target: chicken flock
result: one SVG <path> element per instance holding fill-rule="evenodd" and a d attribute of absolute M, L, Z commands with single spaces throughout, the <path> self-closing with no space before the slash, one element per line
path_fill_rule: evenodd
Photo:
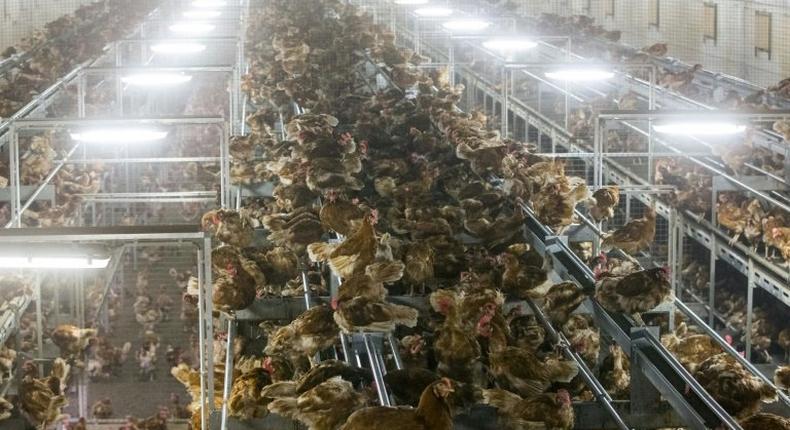
<path fill-rule="evenodd" d="M 598 220 L 611 219 L 620 197 L 615 185 L 591 192 L 583 179 L 566 175 L 564 163 L 531 154 L 532 146 L 502 138 L 486 127 L 487 118 L 479 112 L 463 113 L 456 108 L 464 88 L 451 86 L 446 70 L 418 68 L 431 60 L 396 46 L 394 36 L 355 8 L 333 0 L 273 1 L 256 11 L 250 21 L 247 50 L 252 66 L 242 86 L 258 110 L 247 119 L 252 133 L 231 141 L 232 169 L 250 183 L 274 181 L 273 196 L 249 199 L 239 211 L 220 209 L 203 214 L 202 227 L 223 244 L 212 251 L 214 308 L 232 315 L 262 298 L 301 295 L 305 284 L 315 296 L 327 294 L 330 275 L 343 281 L 331 303 L 320 303 L 284 325 L 262 321 L 263 350 L 252 348 L 255 339 L 242 337 L 233 347 L 237 358 L 230 371 L 215 359 L 216 394 L 226 371 L 234 372 L 228 413 L 245 421 L 273 413 L 302 422 L 311 429 L 398 428 L 452 429 L 454 417 L 481 403 L 496 408 L 502 429 L 544 424 L 550 428 L 573 428 L 573 402 L 595 399 L 578 374 L 577 363 L 560 354 L 538 319 L 523 312 L 524 300 L 536 301 L 616 398 L 627 398 L 630 383 L 628 357 L 616 345 L 602 352 L 600 335 L 590 316 L 573 312 L 591 295 L 610 312 L 630 314 L 639 322 L 642 314 L 673 298 L 667 268 L 644 268 L 603 255 L 591 262 L 597 279 L 594 291 L 569 282 L 554 283 L 547 258 L 525 243 L 521 229 L 525 216 L 522 205 L 528 205 L 543 224 L 560 231 L 574 223 L 577 205 L 588 210 Z M 680 359 L 728 411 L 742 420 L 785 420 L 759 411 L 760 403 L 775 400 L 776 392 L 732 360 L 708 338 L 683 325 L 661 340 L 681 357 L 706 341 L 712 353 Z M 339 345 L 339 334 L 396 333 L 404 367 L 387 373 L 385 381 L 399 407 L 377 407 L 371 373 L 337 360 L 319 360 L 320 352 Z M 605 235 L 604 248 L 636 253 L 650 246 L 656 231 L 655 209 L 646 206 L 643 216 Z M 182 363 L 171 372 L 192 394 L 192 426 L 200 427 L 199 379 L 197 371 Z M 382 67 L 394 86 L 371 93 L 364 84 L 367 59 Z M 389 301 L 390 296 L 403 294 L 428 298 L 429 311 Z M 285 139 L 274 136 L 275 124 L 283 117 Z M 307 113 L 293 114 L 294 102 Z"/>

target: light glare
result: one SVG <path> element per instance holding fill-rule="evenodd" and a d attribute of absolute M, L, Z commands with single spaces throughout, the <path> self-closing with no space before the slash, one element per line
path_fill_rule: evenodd
<path fill-rule="evenodd" d="M 211 8 L 224 7 L 227 5 L 227 1 L 217 0 L 196 0 L 192 2 L 192 6 L 200 8 Z"/>
<path fill-rule="evenodd" d="M 606 80 L 614 77 L 614 73 L 609 71 L 598 69 L 564 69 L 566 70 L 561 70 L 545 73 L 545 76 L 551 79 L 564 80 L 568 81 L 581 82 L 597 81 Z"/>
<path fill-rule="evenodd" d="M 178 73 L 141 73 L 132 75 L 121 77 L 122 82 L 130 85 L 151 87 L 162 86 L 168 86 L 182 84 L 188 82 L 192 79 L 192 76 Z"/>
<path fill-rule="evenodd" d="M 62 257 L 0 257 L 0 268 L 42 269 L 99 269 L 106 268 L 111 258 Z"/>
<path fill-rule="evenodd" d="M 201 10 L 194 10 L 190 11 L 183 12 L 183 17 L 190 19 L 207 19 L 216 18 L 221 15 L 221 11 Z"/>
<path fill-rule="evenodd" d="M 205 34 L 213 31 L 217 27 L 214 25 L 205 23 L 197 22 L 184 22 L 171 25 L 169 28 L 171 32 L 182 34 L 195 35 Z"/>
<path fill-rule="evenodd" d="M 415 14 L 422 17 L 446 17 L 452 15 L 453 11 L 452 9 L 439 7 L 429 7 L 425 8 L 419 8 L 414 11 Z"/>
<path fill-rule="evenodd" d="M 465 19 L 459 20 L 448 21 L 442 24 L 446 30 L 462 32 L 463 31 L 472 32 L 481 31 L 485 29 L 490 26 L 490 22 L 480 20 L 470 19 Z"/>
<path fill-rule="evenodd" d="M 197 53 L 205 51 L 206 47 L 205 45 L 197 43 L 174 42 L 172 43 L 162 43 L 151 46 L 151 51 L 160 54 L 188 54 Z"/>
<path fill-rule="evenodd" d="M 660 133 L 678 135 L 701 136 L 714 136 L 729 135 L 741 133 L 746 130 L 746 126 L 744 125 L 718 121 L 683 121 L 679 122 L 660 124 L 655 124 L 653 127 L 656 132 Z"/>
<path fill-rule="evenodd" d="M 418 5 L 427 4 L 429 0 L 394 0 L 394 3 L 400 5 Z"/>
<path fill-rule="evenodd" d="M 483 46 L 488 49 L 497 51 L 512 52 L 521 51 L 531 49 L 536 47 L 537 43 L 526 39 L 510 38 L 502 38 L 498 39 L 494 39 L 488 40 L 483 43 Z"/>
<path fill-rule="evenodd" d="M 98 129 L 77 133 L 71 133 L 71 138 L 76 141 L 80 141 L 88 143 L 130 143 L 154 141 L 163 139 L 167 136 L 168 132 L 154 129 L 144 129 L 112 128 L 110 129 Z"/>

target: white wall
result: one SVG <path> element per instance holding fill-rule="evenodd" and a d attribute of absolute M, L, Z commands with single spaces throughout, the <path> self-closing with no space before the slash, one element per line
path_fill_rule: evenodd
<path fill-rule="evenodd" d="M 605 2 L 610 0 L 590 0 L 591 16 L 610 30 L 617 29 L 623 32 L 622 41 L 634 46 L 645 46 L 657 42 L 669 43 L 669 55 L 692 64 L 701 62 L 708 70 L 717 71 L 742 78 L 766 87 L 790 76 L 790 0 L 707 0 L 718 5 L 718 40 L 714 43 L 703 39 L 703 0 L 660 0 L 660 20 L 658 29 L 648 25 L 648 0 L 615 0 L 615 17 L 604 16 Z M 543 12 L 550 12 L 564 15 L 587 14 L 588 0 L 522 0 L 522 10 L 531 16 Z M 756 11 L 772 13 L 772 53 L 770 61 L 765 54 L 754 55 L 754 27 Z"/>
<path fill-rule="evenodd" d="M 30 36 L 34 31 L 42 28 L 47 23 L 56 19 L 65 14 L 71 13 L 81 5 L 91 3 L 97 0 L 0 0 L 0 52 L 9 46 L 18 44 L 22 38 Z"/>

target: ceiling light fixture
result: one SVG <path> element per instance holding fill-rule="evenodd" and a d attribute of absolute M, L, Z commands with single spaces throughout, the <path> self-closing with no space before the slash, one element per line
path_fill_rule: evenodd
<path fill-rule="evenodd" d="M 197 43 L 177 42 L 168 42 L 166 43 L 161 43 L 151 46 L 151 51 L 160 54 L 189 54 L 202 52 L 206 50 L 206 45 Z"/>
<path fill-rule="evenodd" d="M 180 23 L 174 24 L 169 27 L 171 32 L 181 34 L 195 35 L 199 35 L 209 33 L 213 31 L 216 27 L 215 25 L 201 22 L 184 22 Z"/>
<path fill-rule="evenodd" d="M 495 38 L 483 42 L 484 47 L 490 50 L 508 52 L 513 52 L 531 49 L 537 47 L 537 43 L 527 39 L 519 38 Z"/>
<path fill-rule="evenodd" d="M 192 79 L 192 76 L 179 73 L 154 73 L 142 73 L 125 76 L 121 78 L 122 82 L 127 84 L 136 86 L 155 87 L 169 86 L 181 84 L 188 82 Z"/>
<path fill-rule="evenodd" d="M 109 257 L 102 258 L 80 257 L 0 257 L 0 268 L 31 269 L 99 269 L 106 268 L 110 261 Z"/>
<path fill-rule="evenodd" d="M 167 136 L 168 132 L 154 129 L 134 128 L 107 128 L 103 129 L 96 129 L 75 133 L 71 133 L 72 140 L 90 143 L 128 143 L 147 142 L 161 140 Z"/>
<path fill-rule="evenodd" d="M 579 82 L 602 81 L 614 77 L 614 73 L 603 69 L 594 69 L 578 68 L 576 69 L 565 69 L 545 73 L 545 76 L 551 79 Z"/>
<path fill-rule="evenodd" d="M 487 21 L 474 19 L 461 19 L 444 22 L 442 25 L 446 30 L 457 32 L 474 32 L 481 31 L 489 27 L 491 23 Z"/>
<path fill-rule="evenodd" d="M 394 3 L 400 5 L 418 5 L 427 4 L 429 0 L 394 0 Z"/>
<path fill-rule="evenodd" d="M 415 14 L 421 17 L 445 17 L 449 16 L 453 14 L 453 10 L 448 8 L 436 7 L 427 7 L 425 8 L 419 8 L 414 11 Z"/>
<path fill-rule="evenodd" d="M 204 10 L 193 10 L 191 11 L 187 11 L 183 13 L 183 17 L 190 19 L 208 19 L 220 17 L 222 13 L 220 11 Z"/>
<path fill-rule="evenodd" d="M 745 125 L 719 121 L 680 121 L 671 123 L 655 124 L 653 127 L 656 132 L 660 133 L 676 135 L 701 136 L 716 136 L 731 135 L 741 133 L 745 131 L 747 127 Z"/>

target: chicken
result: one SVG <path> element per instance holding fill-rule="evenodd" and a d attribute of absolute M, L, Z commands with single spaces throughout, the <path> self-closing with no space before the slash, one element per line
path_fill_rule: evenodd
<path fill-rule="evenodd" d="M 481 352 L 479 343 L 470 329 L 466 326 L 465 321 L 461 319 L 457 295 L 453 291 L 446 295 L 445 290 L 438 290 L 430 296 L 432 307 L 438 312 L 444 315 L 446 319 L 442 322 L 434 341 L 434 347 L 436 358 L 438 362 L 438 372 L 443 375 L 447 375 L 459 380 L 468 381 L 471 376 L 473 363 L 479 358 Z"/>
<path fill-rule="evenodd" d="M 446 378 L 442 378 L 425 388 L 422 394 L 417 408 L 396 407 L 369 407 L 354 412 L 340 430 L 365 430 L 369 429 L 386 430 L 451 430 L 453 426 L 451 411 L 448 402 L 448 397 L 455 391 L 453 382 Z"/>
<path fill-rule="evenodd" d="M 772 130 L 782 135 L 785 141 L 790 141 L 790 120 L 782 120 L 774 122 L 772 126 Z"/>
<path fill-rule="evenodd" d="M 238 418 L 242 420 L 249 420 L 255 418 L 261 418 L 267 415 L 268 411 L 265 400 L 260 397 L 261 390 L 272 382 L 270 377 L 264 368 L 256 368 L 235 378 L 232 385 L 228 405 L 228 412 L 230 416 Z"/>
<path fill-rule="evenodd" d="M 220 241 L 241 248 L 248 246 L 252 239 L 253 233 L 253 229 L 248 220 L 241 217 L 239 213 L 235 211 L 226 209 L 211 210 L 202 216 L 201 223 L 202 228 Z"/>
<path fill-rule="evenodd" d="M 21 410 L 27 414 L 35 425 L 45 428 L 59 420 L 62 408 L 68 404 L 68 400 L 64 393 L 65 387 L 62 382 L 66 376 L 57 372 L 62 371 L 68 367 L 61 365 L 55 366 L 51 375 L 47 378 L 37 378 L 38 370 L 32 362 L 26 362 L 23 366 L 23 376 L 19 386 L 19 399 Z"/>
<path fill-rule="evenodd" d="M 13 404 L 8 401 L 4 398 L 0 396 L 0 422 L 7 419 L 11 417 L 12 413 L 14 407 Z"/>
<path fill-rule="evenodd" d="M 639 314 L 653 309 L 662 303 L 667 302 L 673 299 L 672 287 L 669 281 L 668 268 L 654 268 L 640 271 L 621 277 L 609 276 L 605 274 L 597 280 L 595 298 L 604 308 L 611 312 L 631 314 L 637 321 L 642 322 Z"/>
<path fill-rule="evenodd" d="M 99 332 L 95 329 L 81 329 L 71 325 L 64 324 L 56 327 L 50 335 L 53 342 L 59 349 L 63 358 L 75 358 L 85 350 L 89 345 L 92 339 L 96 337 Z"/>
<path fill-rule="evenodd" d="M 786 365 L 785 366 L 781 366 L 776 369 L 773 380 L 778 389 L 782 390 L 787 393 L 790 392 L 790 366 Z"/>
<path fill-rule="evenodd" d="M 368 264 L 373 262 L 376 254 L 377 244 L 374 227 L 376 217 L 375 213 L 365 216 L 359 229 L 340 244 L 314 243 L 307 246 L 310 259 L 315 262 L 328 261 L 331 269 L 341 278 L 348 278 L 353 274 L 365 270 Z"/>
<path fill-rule="evenodd" d="M 357 204 L 344 200 L 338 199 L 335 191 L 328 192 L 328 200 L 321 208 L 319 215 L 321 223 L 325 229 L 334 231 L 343 236 L 348 236 L 357 230 L 365 213 L 363 209 Z"/>
<path fill-rule="evenodd" d="M 362 297 L 357 297 L 353 299 L 338 303 L 333 319 L 344 332 L 351 333 L 360 330 L 364 331 L 391 332 L 399 325 L 410 327 L 416 326 L 419 314 L 417 310 L 408 306 L 394 304 Z"/>
<path fill-rule="evenodd" d="M 295 394 L 302 394 L 324 382 L 338 376 L 342 377 L 343 380 L 350 382 L 356 387 L 369 385 L 373 381 L 372 373 L 367 369 L 352 366 L 342 361 L 336 360 L 326 360 L 313 367 L 306 373 L 302 375 L 296 383 L 295 390 Z"/>
<path fill-rule="evenodd" d="M 588 200 L 588 207 L 590 215 L 596 222 L 600 222 L 610 219 L 614 216 L 614 210 L 619 204 L 619 186 L 609 186 L 601 188 L 593 193 L 592 199 Z"/>
<path fill-rule="evenodd" d="M 572 282 L 564 282 L 554 285 L 549 289 L 544 298 L 543 308 L 545 313 L 554 324 L 560 326 L 564 325 L 569 318 L 572 312 L 586 299 L 586 295 L 582 289 Z"/>
<path fill-rule="evenodd" d="M 542 296 L 544 292 L 539 287 L 545 284 L 548 278 L 547 272 L 543 267 L 526 264 L 522 264 L 517 256 L 511 253 L 504 253 L 497 256 L 497 261 L 504 266 L 504 271 L 502 275 L 502 291 L 510 297 L 516 299 L 533 298 L 537 298 Z"/>
<path fill-rule="evenodd" d="M 441 378 L 439 375 L 432 371 L 424 368 L 407 368 L 389 371 L 384 377 L 386 384 L 392 391 L 397 400 L 397 404 L 407 405 L 416 407 L 425 388 Z"/>
<path fill-rule="evenodd" d="M 630 383 L 630 361 L 622 349 L 618 345 L 614 344 L 609 347 L 609 356 L 603 361 L 600 372 L 601 376 L 600 380 L 603 386 L 606 390 L 613 398 L 618 399 L 628 398 Z"/>
<path fill-rule="evenodd" d="M 339 287 L 337 295 L 333 300 L 333 308 L 336 309 L 339 304 L 351 300 L 356 297 L 364 297 L 373 300 L 384 300 L 388 293 L 383 284 L 397 281 L 403 276 L 404 270 L 404 265 L 399 261 L 397 262 L 389 262 L 375 263 L 370 265 L 366 268 L 364 273 L 354 275 L 346 279 Z"/>
<path fill-rule="evenodd" d="M 333 312 L 331 308 L 325 305 L 321 305 L 312 308 L 302 313 L 289 324 L 278 329 L 268 340 L 264 353 L 268 355 L 284 353 L 294 357 L 293 361 L 298 361 L 299 356 L 307 356 L 311 361 L 316 353 L 335 344 L 338 336 L 338 328 L 333 319 Z"/>
<path fill-rule="evenodd" d="M 537 320 L 534 315 L 518 315 L 509 320 L 509 326 L 513 344 L 514 346 L 536 352 L 540 346 L 545 342 L 545 329 Z"/>
<path fill-rule="evenodd" d="M 531 351 L 515 347 L 507 346 L 507 339 L 499 325 L 491 324 L 492 312 L 486 312 L 478 323 L 477 329 L 478 335 L 489 339 L 489 365 L 491 374 L 495 376 L 500 385 L 505 387 L 524 396 L 530 396 L 542 393 L 554 382 L 569 382 L 578 374 L 578 365 L 572 361 L 564 361 L 552 356 L 541 360 Z"/>
<path fill-rule="evenodd" d="M 732 232 L 733 236 L 728 244 L 732 245 L 737 242 L 740 236 L 746 228 L 749 217 L 747 212 L 733 194 L 725 193 L 719 194 L 719 201 L 717 204 L 717 220 L 719 224 Z"/>
<path fill-rule="evenodd" d="M 311 430 L 333 430 L 346 421 L 354 411 L 364 406 L 366 402 L 365 396 L 357 392 L 351 383 L 339 377 L 334 377 L 306 391 L 297 397 L 278 398 L 269 403 L 268 408 L 270 412 L 302 422 Z"/>
<path fill-rule="evenodd" d="M 560 390 L 555 393 L 545 393 L 523 398 L 516 394 L 502 389 L 483 390 L 484 403 L 495 407 L 503 420 L 504 428 L 511 429 L 530 429 L 534 428 L 559 429 L 569 430 L 573 428 L 575 417 L 569 393 L 565 390 Z"/>
<path fill-rule="evenodd" d="M 227 312 L 235 311 L 244 309 L 250 306 L 254 301 L 256 297 L 256 285 L 255 280 L 244 271 L 229 265 L 226 270 L 220 270 L 217 277 L 213 281 L 212 299 L 215 307 L 220 310 Z"/>
<path fill-rule="evenodd" d="M 777 396 L 775 389 L 757 377 L 751 374 L 733 357 L 726 352 L 709 357 L 698 366 L 694 376 L 700 384 L 728 413 L 739 418 L 747 417 L 759 411 L 761 402 L 769 403 L 776 400 Z"/>
<path fill-rule="evenodd" d="M 571 316 L 569 320 L 563 324 L 562 329 L 574 351 L 578 353 L 585 361 L 590 368 L 596 365 L 599 353 L 600 343 L 600 335 L 597 327 L 595 327 L 591 317 L 585 315 L 577 314 Z"/>
<path fill-rule="evenodd" d="M 645 52 L 646 54 L 658 57 L 662 57 L 666 55 L 668 51 L 668 47 L 666 43 L 656 43 L 648 47 L 642 48 L 642 52 Z"/>
<path fill-rule="evenodd" d="M 623 226 L 613 232 L 606 235 L 600 247 L 606 252 L 614 247 L 618 247 L 625 252 L 630 254 L 634 254 L 645 248 L 649 248 L 655 237 L 656 229 L 656 215 L 655 210 L 651 207 L 647 207 L 642 218 L 633 219 Z"/>
<path fill-rule="evenodd" d="M 113 410 L 112 403 L 110 398 L 104 398 L 94 403 L 91 409 L 92 416 L 97 419 L 105 419 L 113 417 Z"/>
<path fill-rule="evenodd" d="M 408 247 L 405 254 L 405 263 L 404 280 L 411 288 L 412 295 L 413 295 L 415 286 L 419 286 L 423 288 L 423 293 L 426 284 L 434 280 L 434 250 L 428 243 L 422 242 L 415 242 Z"/>
<path fill-rule="evenodd" d="M 786 264 L 790 265 L 790 227 L 773 227 L 770 232 L 770 241 L 771 245 L 779 249 L 782 256 L 786 263 Z"/>
<path fill-rule="evenodd" d="M 758 413 L 740 421 L 740 424 L 743 430 L 765 430 L 769 429 L 774 430 L 790 430 L 790 419 L 773 414 L 767 413 Z"/>
<path fill-rule="evenodd" d="M 682 323 L 677 328 L 675 333 L 668 334 L 661 337 L 661 342 L 669 352 L 671 352 L 678 360 L 689 372 L 693 373 L 700 364 L 709 357 L 724 352 L 722 348 L 709 336 L 705 334 L 687 334 L 686 324 Z"/>

